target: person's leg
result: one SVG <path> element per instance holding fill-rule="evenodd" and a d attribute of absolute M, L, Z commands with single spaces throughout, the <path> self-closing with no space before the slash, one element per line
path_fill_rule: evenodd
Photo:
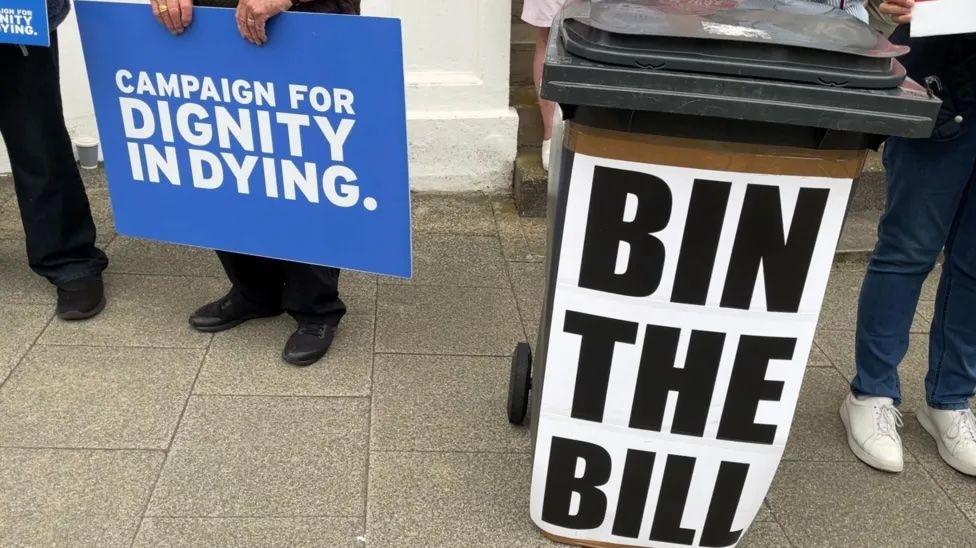
<path fill-rule="evenodd" d="M 321 359 L 327 352 L 332 344 L 337 326 L 346 312 L 346 306 L 339 297 L 338 291 L 339 269 L 295 263 L 284 263 L 285 285 L 282 302 L 286 311 L 298 321 L 298 328 L 286 343 L 282 356 L 285 361 L 294 365 L 307 366 Z"/>
<path fill-rule="evenodd" d="M 228 252 L 218 251 L 217 254 L 232 285 L 231 289 L 227 295 L 198 309 L 190 315 L 189 322 L 193 328 L 203 332 L 217 332 L 229 329 L 253 319 L 280 315 L 282 311 L 281 300 L 283 285 L 283 274 L 280 261 Z"/>
<path fill-rule="evenodd" d="M 537 93 L 541 93 L 544 65 L 550 33 L 550 28 L 537 28 L 537 34 L 534 58 L 533 63 L 533 78 Z M 544 130 L 543 141 L 551 140 L 553 128 L 553 122 L 556 106 L 554 102 L 542 99 L 540 94 L 538 101 Z"/>
<path fill-rule="evenodd" d="M 930 333 L 930 345 L 929 370 L 925 380 L 927 402 L 930 407 L 941 410 L 964 410 L 970 408 L 970 401 L 976 391 L 976 171 L 971 175 L 969 184 L 945 248 L 945 259 L 935 304 L 935 311 Z M 976 164 L 976 157 L 970 161 Z"/>
<path fill-rule="evenodd" d="M 538 27 L 536 45 L 533 63 L 533 78 L 538 98 L 538 102 L 543 124 L 543 138 L 541 150 L 541 159 L 543 168 L 548 172 L 551 150 L 551 141 L 553 132 L 554 116 L 557 107 L 555 103 L 541 98 L 541 90 L 545 57 L 550 31 L 548 27 Z"/>
<path fill-rule="evenodd" d="M 282 293 L 285 279 L 281 261 L 272 259 L 229 252 L 217 251 L 218 257 L 228 278 L 232 284 L 232 294 L 236 294 L 242 297 L 250 303 L 265 310 L 276 310 L 280 312 L 282 308 Z"/>
<path fill-rule="evenodd" d="M 959 139 L 949 142 L 892 138 L 887 143 L 884 157 L 887 174 L 887 206 L 878 228 L 878 243 L 870 260 L 861 293 L 858 312 L 855 352 L 857 372 L 851 384 L 854 395 L 892 398 L 897 405 L 901 398 L 897 369 L 908 348 L 909 334 L 921 288 L 945 244 L 965 193 L 976 156 L 976 133 L 970 132 Z"/>
<path fill-rule="evenodd" d="M 57 36 L 52 34 L 50 48 L 28 47 L 26 56 L 20 47 L 0 44 L 0 128 L 10 157 L 17 197 L 25 232 L 28 261 L 34 271 L 60 287 L 98 276 L 109 264 L 105 254 L 95 246 L 96 232 L 84 186 L 73 155 L 71 140 L 65 127 L 59 86 Z"/>
<path fill-rule="evenodd" d="M 283 262 L 284 277 L 285 281 L 282 302 L 284 309 L 300 323 L 320 323 L 336 327 L 346 312 L 346 307 L 339 296 L 338 287 L 340 270 L 335 268 L 289 262 Z"/>
<path fill-rule="evenodd" d="M 851 392 L 839 411 L 847 432 L 848 444 L 855 455 L 870 466 L 890 472 L 900 472 L 903 468 L 903 448 L 897 428 L 901 425 L 901 415 L 895 406 L 900 403 L 901 393 L 897 369 L 908 348 L 910 330 L 922 285 L 947 240 L 965 194 L 976 153 L 976 142 L 969 138 L 950 142 L 891 138 L 886 145 L 885 160 L 887 175 L 887 204 L 878 229 L 878 243 L 869 263 L 860 297 L 855 347 L 856 375 L 851 384 Z"/>
<path fill-rule="evenodd" d="M 917 417 L 922 426 L 935 440 L 940 455 L 950 466 L 965 474 L 976 476 L 976 417 L 971 410 L 970 403 L 976 389 L 976 173 L 973 173 L 959 212 L 953 225 L 945 250 L 945 260 L 935 305 L 935 313 L 930 334 L 930 357 L 929 370 L 925 380 L 927 405 L 918 410 Z"/>

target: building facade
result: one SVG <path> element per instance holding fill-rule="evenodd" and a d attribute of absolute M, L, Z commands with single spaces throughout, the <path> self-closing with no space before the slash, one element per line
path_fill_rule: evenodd
<path fill-rule="evenodd" d="M 476 190 L 505 190 L 511 183 L 512 167 L 516 152 L 518 121 L 514 110 L 509 107 L 509 76 L 511 9 L 510 0 L 363 0 L 364 15 L 396 17 L 403 21 L 410 151 L 411 183 L 415 190 L 457 191 Z M 73 14 L 59 29 L 64 107 L 69 131 L 75 140 L 98 138 L 76 22 Z M 5 149 L 0 148 L 0 173 L 10 172 Z"/>

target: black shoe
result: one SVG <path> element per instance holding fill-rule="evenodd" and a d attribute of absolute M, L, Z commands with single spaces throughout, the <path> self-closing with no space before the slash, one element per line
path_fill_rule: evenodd
<path fill-rule="evenodd" d="M 290 364 L 298 366 L 307 366 L 316 362 L 326 354 L 334 340 L 336 327 L 318 323 L 303 323 L 291 336 L 286 344 L 282 354 L 283 360 Z"/>
<path fill-rule="evenodd" d="M 193 313 L 189 319 L 190 326 L 199 332 L 214 333 L 230 329 L 252 319 L 271 317 L 281 315 L 282 309 L 272 310 L 253 305 L 235 292 L 231 292 L 226 296 L 216 301 L 203 306 Z"/>
<path fill-rule="evenodd" d="M 56 314 L 60 319 L 68 321 L 77 321 L 87 319 L 95 316 L 103 310 L 106 304 L 103 282 L 101 276 L 93 276 L 67 282 L 58 286 L 57 291 L 58 296 Z"/>

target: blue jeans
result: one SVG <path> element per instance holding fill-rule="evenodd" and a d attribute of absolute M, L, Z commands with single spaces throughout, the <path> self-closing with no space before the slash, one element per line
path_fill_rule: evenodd
<path fill-rule="evenodd" d="M 897 368 L 908 350 L 910 329 L 923 283 L 943 250 L 945 256 L 930 334 L 929 369 L 925 382 L 927 402 L 931 407 L 946 410 L 967 409 L 976 389 L 976 175 L 976 130 L 969 123 L 955 140 L 890 138 L 885 148 L 884 161 L 887 172 L 887 206 L 878 228 L 879 241 L 869 263 L 859 302 L 855 354 L 857 373 L 851 385 L 853 394 L 890 397 L 900 404 L 901 394 Z"/>

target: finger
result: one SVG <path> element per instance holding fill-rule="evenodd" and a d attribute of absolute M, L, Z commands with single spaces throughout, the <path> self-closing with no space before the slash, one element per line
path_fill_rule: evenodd
<path fill-rule="evenodd" d="M 901 24 L 905 24 L 910 23 L 912 19 L 912 16 L 913 15 L 910 14 L 906 15 L 898 16 L 893 19 L 896 23 Z"/>
<path fill-rule="evenodd" d="M 160 0 L 161 5 L 165 5 L 166 9 L 160 9 L 163 13 L 164 19 L 168 22 L 167 27 L 172 33 L 177 34 L 182 32 L 182 26 L 179 14 L 179 7 L 178 0 Z"/>
<path fill-rule="evenodd" d="M 262 45 L 258 29 L 258 22 L 253 13 L 249 11 L 245 20 L 245 23 L 248 30 L 248 34 L 250 41 L 256 45 Z"/>
<path fill-rule="evenodd" d="M 242 37 L 246 39 L 246 30 L 244 26 L 243 21 L 239 18 L 237 18 L 236 21 L 238 30 Z"/>
<path fill-rule="evenodd" d="M 182 20 L 180 0 L 166 0 L 169 10 L 168 12 L 178 33 L 182 33 L 185 29 L 185 27 Z"/>
<path fill-rule="evenodd" d="M 247 21 L 250 17 L 249 13 L 244 4 L 240 3 L 237 9 L 237 13 L 236 17 L 239 31 L 243 38 L 250 42 L 253 42 L 250 29 Z"/>
<path fill-rule="evenodd" d="M 900 17 L 911 14 L 911 8 L 897 5 L 893 4 L 883 4 L 881 7 L 881 12 L 896 17 Z"/>
<path fill-rule="evenodd" d="M 243 12 L 241 4 L 238 5 L 235 11 L 235 19 L 237 26 L 238 30 L 242 37 L 246 38 L 246 30 L 244 25 Z"/>
<path fill-rule="evenodd" d="M 176 32 L 168 12 L 169 8 L 165 0 L 154 1 L 154 9 L 158 15 L 160 21 L 167 29 L 171 34 Z"/>
<path fill-rule="evenodd" d="M 179 0 L 181 15 L 181 21 L 184 27 L 188 27 L 192 21 L 193 15 L 193 7 L 192 0 Z"/>
<path fill-rule="evenodd" d="M 164 20 L 162 15 L 159 10 L 159 6 L 155 0 L 150 3 L 152 12 L 155 19 L 163 26 L 167 26 Z"/>
<path fill-rule="evenodd" d="M 256 21 L 255 25 L 256 35 L 261 45 L 265 44 L 267 42 L 266 25 L 267 20 L 262 20 Z"/>

